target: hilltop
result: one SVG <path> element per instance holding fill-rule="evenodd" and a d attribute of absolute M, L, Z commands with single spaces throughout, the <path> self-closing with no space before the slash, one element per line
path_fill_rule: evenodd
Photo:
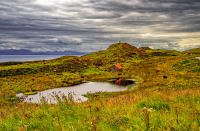
<path fill-rule="evenodd" d="M 129 56 L 138 55 L 142 55 L 142 54 L 141 50 L 140 50 L 134 46 L 131 45 L 127 43 L 123 43 L 119 42 L 121 43 L 116 43 L 108 47 L 107 50 L 108 52 L 112 52 L 116 54 L 117 56 L 117 54 L 123 57 L 124 56 Z"/>

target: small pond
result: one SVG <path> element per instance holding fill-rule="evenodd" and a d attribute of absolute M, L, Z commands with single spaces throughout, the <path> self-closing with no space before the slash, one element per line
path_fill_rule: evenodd
<path fill-rule="evenodd" d="M 200 57 L 196 57 L 196 59 L 200 60 Z"/>
<path fill-rule="evenodd" d="M 58 102 L 56 97 L 59 97 L 61 100 L 64 96 L 65 98 L 68 97 L 70 95 L 72 96 L 74 101 L 77 102 L 83 102 L 88 100 L 88 98 L 83 96 L 84 95 L 89 93 L 108 92 L 117 92 L 124 91 L 131 87 L 134 87 L 136 81 L 120 78 L 116 79 L 114 79 L 104 82 L 88 82 L 73 86 L 68 87 L 56 88 L 43 91 L 37 93 L 37 94 L 26 96 L 22 93 L 16 95 L 17 97 L 22 98 L 24 102 L 31 103 L 40 103 L 41 101 L 41 99 L 43 99 L 49 103 L 53 104 Z"/>

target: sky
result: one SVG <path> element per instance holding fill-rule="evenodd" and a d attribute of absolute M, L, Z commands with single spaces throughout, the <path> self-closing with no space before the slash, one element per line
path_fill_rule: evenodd
<path fill-rule="evenodd" d="M 0 0 L 0 50 L 11 49 L 28 49 L 36 52 L 41 51 L 69 51 L 92 52 L 105 49 L 110 45 L 119 41 L 126 42 L 137 47 L 146 46 L 156 49 L 164 49 L 177 50 L 181 51 L 193 48 L 200 48 L 200 0 Z"/>

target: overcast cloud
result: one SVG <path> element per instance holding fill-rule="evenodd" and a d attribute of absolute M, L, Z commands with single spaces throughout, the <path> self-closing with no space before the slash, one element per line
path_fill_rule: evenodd
<path fill-rule="evenodd" d="M 35 51 L 62 51 L 66 50 L 75 51 L 90 52 L 105 49 L 110 45 L 119 41 L 127 42 L 135 46 L 148 46 L 154 48 L 158 48 L 183 50 L 200 47 L 200 0 L 0 0 L 0 49 L 27 49 Z"/>

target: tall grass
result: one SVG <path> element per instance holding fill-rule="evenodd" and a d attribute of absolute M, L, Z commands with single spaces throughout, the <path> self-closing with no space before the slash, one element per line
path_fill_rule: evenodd
<path fill-rule="evenodd" d="M 96 98 L 87 102 L 83 103 L 74 103 L 72 98 L 69 95 L 68 99 L 60 100 L 58 98 L 58 104 L 47 104 L 45 101 L 41 104 L 13 103 L 0 110 L 1 116 L 0 122 L 1 120 L 0 130 L 70 130 L 189 130 L 199 130 L 200 124 L 200 106 L 199 102 L 200 90 L 192 90 L 188 89 L 174 92 L 174 90 L 162 91 L 158 91 L 150 96 L 149 91 L 142 92 L 138 91 L 137 92 L 119 96 L 116 98 L 105 98 L 107 99 Z M 170 96 L 167 94 L 171 94 Z"/>

